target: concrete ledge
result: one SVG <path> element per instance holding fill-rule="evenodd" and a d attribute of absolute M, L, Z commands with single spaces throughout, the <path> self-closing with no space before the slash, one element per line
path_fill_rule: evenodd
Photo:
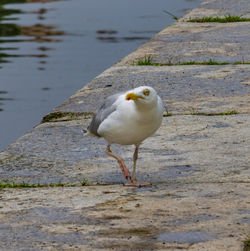
<path fill-rule="evenodd" d="M 249 161 L 250 119 L 249 115 L 213 116 L 187 116 L 173 116 L 165 118 L 162 126 L 156 135 L 146 140 L 140 149 L 138 165 L 138 178 L 148 180 L 154 184 L 184 182 L 188 183 L 195 182 L 250 182 Z M 116 162 L 105 154 L 106 142 L 101 139 L 90 137 L 83 137 L 81 130 L 88 125 L 90 119 L 79 121 L 48 123 L 40 125 L 13 144 L 0 155 L 0 160 L 2 167 L 0 177 L 1 182 L 17 183 L 44 184 L 61 182 L 80 185 L 83 179 L 87 179 L 89 184 L 121 184 L 125 181 Z M 128 166 L 132 165 L 133 146 L 115 146 L 111 149 L 123 157 Z"/>
<path fill-rule="evenodd" d="M 239 113 L 250 113 L 250 105 L 249 93 L 250 87 L 249 83 L 250 79 L 249 75 L 250 65 L 200 66 L 194 65 L 192 66 L 134 66 L 112 67 L 97 77 L 61 105 L 54 109 L 53 112 L 95 112 L 106 97 L 113 93 L 133 88 L 142 85 L 149 85 L 154 87 L 162 98 L 168 112 L 176 114 L 191 114 L 199 112 L 206 113 L 215 113 L 226 112 L 229 110 L 235 110 Z"/>

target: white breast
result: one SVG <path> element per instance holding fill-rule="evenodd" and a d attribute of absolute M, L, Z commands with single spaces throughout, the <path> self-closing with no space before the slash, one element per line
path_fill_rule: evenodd
<path fill-rule="evenodd" d="M 117 109 L 104 120 L 100 125 L 98 129 L 98 133 L 103 137 L 110 143 L 116 143 L 124 145 L 137 144 L 141 143 L 145 139 L 153 134 L 160 126 L 162 121 L 163 109 L 162 103 L 160 97 L 156 105 L 148 110 L 140 111 L 138 110 L 134 101 L 125 101 L 122 97 L 117 100 Z"/>

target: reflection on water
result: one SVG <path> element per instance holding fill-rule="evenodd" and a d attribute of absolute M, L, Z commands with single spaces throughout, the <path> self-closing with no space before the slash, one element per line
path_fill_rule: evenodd
<path fill-rule="evenodd" d="M 137 36 L 130 36 L 126 37 L 112 36 L 97 36 L 97 39 L 104 42 L 110 42 L 115 43 L 125 41 L 142 40 L 144 41 L 149 39 L 151 37 Z"/>
<path fill-rule="evenodd" d="M 64 35 L 64 31 L 57 30 L 55 26 L 51 25 L 37 24 L 28 26 L 26 25 L 19 25 L 15 23 L 19 19 L 17 14 L 37 14 L 37 20 L 43 20 L 45 19 L 44 15 L 49 11 L 45 8 L 41 8 L 37 10 L 33 11 L 25 12 L 18 9 L 13 9 L 9 7 L 6 9 L 4 5 L 9 4 L 31 3 L 34 2 L 51 2 L 56 0 L 1 0 L 0 6 L 0 66 L 0 70 L 3 66 L 1 64 L 10 63 L 12 58 L 23 57 L 29 57 L 44 58 L 38 63 L 42 64 L 46 64 L 46 59 L 48 56 L 46 52 L 54 49 L 49 47 L 43 46 L 39 46 L 37 49 L 38 53 L 30 54 L 26 54 L 18 53 L 19 47 L 16 48 L 16 43 L 25 42 L 46 43 L 53 42 L 58 42 L 62 41 L 58 37 Z M 7 91 L 0 91 L 0 112 L 4 111 L 3 106 L 4 102 L 13 100 L 13 98 L 6 98 Z M 37 67 L 38 70 L 45 70 L 45 67 Z M 46 87 L 41 90 L 49 90 L 51 89 Z M 4 44 L 8 44 L 8 47 L 3 47 Z M 15 18 L 10 16 L 15 15 Z M 15 44 L 13 47 L 11 44 Z M 57 38 L 53 38 L 56 36 Z"/>
<path fill-rule="evenodd" d="M 38 14 L 38 19 L 41 20 L 45 19 L 44 14 L 46 14 L 48 10 L 44 8 L 42 8 L 36 11 L 26 12 L 16 9 L 5 9 L 4 4 L 24 3 L 31 2 L 52 2 L 52 0 L 5 0 L 0 3 L 0 44 L 6 43 L 27 42 L 35 42 L 39 43 L 46 42 L 59 42 L 62 40 L 58 39 L 52 38 L 52 36 L 60 36 L 64 35 L 64 32 L 56 29 L 56 27 L 51 25 L 37 24 L 29 26 L 21 26 L 11 22 L 18 20 L 18 18 L 11 18 L 8 16 L 15 14 Z M 9 62 L 8 58 L 17 57 L 47 57 L 46 53 L 40 54 L 11 54 L 4 51 L 9 51 L 18 50 L 18 47 L 9 47 L 7 48 L 0 48 L 0 63 L 5 63 Z M 46 47 L 41 47 L 37 49 L 44 52 L 52 48 L 40 49 Z M 18 36 L 24 36 L 23 40 L 19 38 L 15 38 L 9 39 L 12 37 L 16 37 Z"/>
<path fill-rule="evenodd" d="M 3 101 L 8 101 L 13 99 L 9 98 L 6 96 L 7 92 L 8 91 L 1 91 L 0 89 L 0 111 L 3 111 L 2 104 L 3 106 Z"/>
<path fill-rule="evenodd" d="M 15 9 L 6 9 L 4 8 L 4 4 L 11 3 L 21 3 L 17 1 L 13 1 L 3 0 L 2 2 L 1 0 L 0 7 L 0 19 L 1 21 L 12 20 L 16 20 L 16 18 L 12 18 L 8 16 L 15 14 L 19 14 L 23 12 L 22 11 Z"/>
<path fill-rule="evenodd" d="M 24 58 L 29 61 L 29 58 L 39 59 L 36 70 L 41 71 L 45 71 L 46 70 L 45 66 L 49 57 L 49 52 L 55 50 L 55 48 L 49 45 L 63 41 L 60 37 L 66 34 L 63 32 L 55 27 L 57 26 L 44 23 L 46 16 L 51 9 L 38 6 L 32 9 L 19 8 L 24 5 L 22 4 L 33 3 L 55 2 L 57 1 L 45 0 L 0 0 L 0 111 L 0 115 L 5 114 L 0 117 L 0 136 L 1 140 L 0 145 L 0 151 L 10 143 L 19 135 L 22 134 L 27 120 L 27 124 L 34 123 L 34 119 L 28 119 L 26 111 L 26 116 L 21 113 L 21 118 L 19 115 L 21 109 L 17 107 L 23 97 L 22 95 L 15 94 L 23 91 L 28 92 L 28 95 L 33 95 L 34 92 L 29 93 L 30 91 L 23 82 L 22 76 L 28 75 L 33 76 L 30 80 L 31 83 L 36 81 L 36 75 L 34 71 L 27 66 L 27 70 L 21 68 L 15 65 L 16 60 Z M 33 21 L 27 24 L 20 22 L 21 17 L 25 18 L 25 16 L 33 16 Z M 34 45 L 37 45 L 35 51 L 34 49 L 24 49 L 28 44 L 30 48 Z M 48 91 L 52 89 L 46 86 L 40 89 L 42 91 Z M 1 90 L 2 88 L 10 89 L 12 91 Z M 20 125 L 20 129 L 16 126 L 13 125 Z M 35 17 L 36 23 L 34 23 L 34 15 Z M 30 102 L 26 104 L 30 107 Z M 10 102 L 14 104 L 11 107 Z M 47 100 L 43 99 L 43 103 Z M 14 71 L 11 71 L 12 66 Z M 21 90 L 18 91 L 21 85 Z"/>

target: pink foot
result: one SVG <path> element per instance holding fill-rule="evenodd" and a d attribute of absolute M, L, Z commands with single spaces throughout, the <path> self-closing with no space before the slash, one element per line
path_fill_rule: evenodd
<path fill-rule="evenodd" d="M 136 181 L 131 181 L 129 182 L 124 184 L 124 186 L 137 187 L 141 187 L 152 186 L 152 184 L 147 182 L 142 182 L 138 181 L 134 180 Z"/>
<path fill-rule="evenodd" d="M 120 165 L 120 167 L 125 178 L 128 179 L 130 178 L 130 174 L 128 169 L 127 169 L 125 164 L 123 163 L 125 162 L 121 162 Z"/>

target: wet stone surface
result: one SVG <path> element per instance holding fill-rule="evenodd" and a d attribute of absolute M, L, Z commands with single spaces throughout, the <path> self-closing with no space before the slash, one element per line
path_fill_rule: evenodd
<path fill-rule="evenodd" d="M 144 189 L 128 188 L 118 185 L 101 186 L 46 188 L 32 189 L 6 189 L 1 192 L 0 224 L 0 242 L 2 248 L 13 250 L 24 248 L 40 250 L 51 248 L 59 249 L 80 248 L 86 250 L 116 249 L 123 250 L 127 249 L 164 250 L 165 248 L 199 250 L 207 250 L 212 246 L 228 250 L 240 250 L 241 242 L 248 230 L 248 223 L 240 220 L 249 216 L 247 209 L 248 205 L 246 200 L 250 189 L 249 184 L 229 183 L 222 184 L 218 183 L 211 184 L 205 183 L 189 184 L 183 183 L 163 184 Z M 216 193 L 218 197 L 209 198 L 205 196 L 207 192 Z"/>
<path fill-rule="evenodd" d="M 171 242 L 178 243 L 196 243 L 201 242 L 208 241 L 215 238 L 216 237 L 206 232 L 196 231 L 187 231 L 185 232 L 173 232 L 160 234 L 157 239 L 157 240 L 162 242 L 166 242 L 173 243 Z"/>

